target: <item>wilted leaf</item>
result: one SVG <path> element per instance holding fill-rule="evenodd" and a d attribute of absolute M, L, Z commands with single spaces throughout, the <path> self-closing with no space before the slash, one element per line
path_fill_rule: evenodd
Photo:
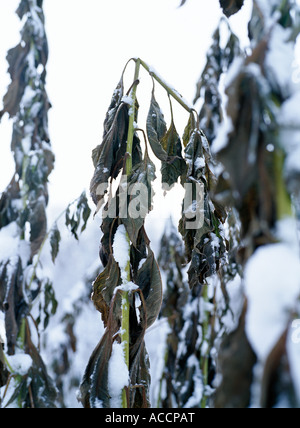
<path fill-rule="evenodd" d="M 257 358 L 249 343 L 245 330 L 247 306 L 246 303 L 237 330 L 225 337 L 221 345 L 219 353 L 219 368 L 222 375 L 222 382 L 217 390 L 214 402 L 215 408 L 249 408 L 251 397 L 251 387 L 253 380 L 253 369 L 257 361 Z"/>
<path fill-rule="evenodd" d="M 161 145 L 161 141 L 167 132 L 167 126 L 165 121 L 164 116 L 156 100 L 153 91 L 151 102 L 150 109 L 148 113 L 147 122 L 147 133 L 149 142 L 154 153 L 156 157 L 160 160 L 164 162 L 168 162 L 168 155 Z"/>
<path fill-rule="evenodd" d="M 201 289 L 207 278 L 215 274 L 219 269 L 226 250 L 226 246 L 223 239 L 220 234 L 221 223 L 224 223 L 226 216 L 226 212 L 220 208 L 220 204 L 214 205 L 211 193 L 215 186 L 215 179 L 209 167 L 211 160 L 210 148 L 206 137 L 202 131 L 198 129 L 188 131 L 189 124 L 186 131 L 191 135 L 185 150 L 186 160 L 188 167 L 185 179 L 187 187 L 186 194 L 188 198 L 189 207 L 186 206 L 186 200 L 185 198 L 183 215 L 179 225 L 179 230 L 183 237 L 185 243 L 187 260 L 191 262 L 188 273 L 190 287 Z"/>
<path fill-rule="evenodd" d="M 31 251 L 32 257 L 37 254 L 46 235 L 47 231 L 47 218 L 45 210 L 45 203 L 42 197 L 30 211 L 29 219 L 30 223 L 30 231 Z"/>
<path fill-rule="evenodd" d="M 135 281 L 142 293 L 146 304 L 146 311 L 144 315 L 147 318 L 146 325 L 148 329 L 156 320 L 159 314 L 161 308 L 162 300 L 162 282 L 159 268 L 154 256 L 154 254 L 148 246 L 148 256 L 145 262 L 141 268 L 137 273 Z"/>
<path fill-rule="evenodd" d="M 55 262 L 55 261 L 59 252 L 59 246 L 61 239 L 61 235 L 59 230 L 57 226 L 57 224 L 56 223 L 51 232 L 50 238 L 51 252 L 52 260 L 54 264 Z"/>
<path fill-rule="evenodd" d="M 66 211 L 66 215 L 65 222 L 66 226 L 69 227 L 72 234 L 78 241 L 78 230 L 80 229 L 81 234 L 86 228 L 91 212 L 85 192 L 83 192 L 77 202 L 73 215 L 71 215 L 71 209 L 70 205 Z"/>
<path fill-rule="evenodd" d="M 150 145 L 155 155 L 162 163 L 162 182 L 171 186 L 176 183 L 179 177 L 185 174 L 186 166 L 184 159 L 182 157 L 182 147 L 180 138 L 176 130 L 173 120 L 168 131 L 164 117 L 164 116 L 155 98 L 153 90 L 150 108 L 147 120 L 147 134 Z"/>
<path fill-rule="evenodd" d="M 140 230 L 144 225 L 146 215 L 152 210 L 152 203 L 154 194 L 153 189 L 153 183 L 156 178 L 155 171 L 155 166 L 146 153 L 144 160 L 134 168 L 130 177 L 129 178 L 128 189 L 130 193 L 128 202 L 129 204 L 129 212 L 127 218 L 122 218 L 122 221 L 125 226 L 130 239 L 134 246 L 137 247 L 137 242 Z M 134 217 L 132 214 L 131 210 L 134 210 Z"/>
<path fill-rule="evenodd" d="M 129 111 L 129 106 L 124 103 L 120 105 L 115 113 L 110 129 L 105 134 L 102 144 L 95 149 L 92 156 L 95 168 L 95 172 L 91 182 L 90 190 L 94 202 L 97 206 L 97 210 L 99 210 L 103 204 L 104 192 L 106 191 L 108 184 L 110 178 L 116 178 L 121 170 L 124 166 L 124 158 L 127 148 L 127 140 L 129 120 L 128 109 Z M 102 185 L 104 189 L 100 189 Z"/>
<path fill-rule="evenodd" d="M 298 401 L 293 383 L 288 357 L 287 347 L 288 333 L 288 328 L 282 335 L 269 355 L 265 364 L 261 390 L 261 408 L 274 408 L 279 404 L 282 396 L 286 396 L 288 400 L 290 408 L 298 408 Z"/>
<path fill-rule="evenodd" d="M 30 6 L 28 0 L 21 0 L 21 1 L 18 7 L 16 12 L 20 19 L 22 19 L 24 15 L 30 11 Z"/>
<path fill-rule="evenodd" d="M 150 372 L 150 363 L 149 358 L 144 341 L 143 341 L 140 346 L 137 352 L 133 355 L 131 354 L 132 363 L 130 373 L 131 384 L 134 385 L 132 382 L 136 382 L 135 387 L 130 390 L 129 399 L 130 408 L 150 408 L 151 406 L 149 397 L 150 393 L 149 386 L 151 381 Z"/>
<path fill-rule="evenodd" d="M 20 187 L 18 182 L 15 176 L 14 176 L 6 190 L 2 194 L 0 200 L 0 229 L 17 220 L 19 213 L 15 206 L 14 201 L 20 199 Z"/>
<path fill-rule="evenodd" d="M 46 329 L 49 323 L 50 317 L 56 314 L 58 303 L 56 299 L 55 294 L 53 287 L 53 284 L 49 281 L 47 281 L 43 288 L 42 292 L 44 293 L 43 306 L 40 310 L 43 310 L 43 320 L 44 318 L 43 328 Z M 37 320 L 37 324 L 39 324 L 40 318 L 40 316 Z"/>
<path fill-rule="evenodd" d="M 184 131 L 183 140 L 183 144 L 185 148 L 187 148 L 186 147 L 190 141 L 191 136 L 196 127 L 196 123 L 194 114 L 193 111 L 190 115 L 188 123 Z"/>
<path fill-rule="evenodd" d="M 122 99 L 124 95 L 124 89 L 123 74 L 113 94 L 111 102 L 107 112 L 106 117 L 104 124 L 104 133 L 103 138 L 104 138 L 111 128 L 116 114 L 118 109 L 121 104 Z"/>
<path fill-rule="evenodd" d="M 14 353 L 18 334 L 23 316 L 28 312 L 28 306 L 25 302 L 23 295 L 22 284 L 23 280 L 21 259 L 17 257 L 17 260 L 9 260 L 6 262 L 6 266 L 1 277 L 0 289 L 4 299 L 1 305 L 5 312 L 5 324 L 8 354 L 13 355 Z"/>
<path fill-rule="evenodd" d="M 31 385 L 27 388 L 27 398 L 23 405 L 28 408 L 32 407 L 37 408 L 56 408 L 57 389 L 49 375 L 46 367 L 38 351 L 32 342 L 28 323 L 26 320 L 26 352 L 32 359 L 33 363 L 28 375 L 27 385 Z M 31 390 L 31 394 L 29 394 L 28 388 Z"/>
<path fill-rule="evenodd" d="M 95 408 L 100 406 L 104 408 L 110 408 L 110 395 L 108 385 L 108 368 L 110 357 L 111 357 L 113 341 L 111 332 L 107 331 L 93 353 L 90 359 L 84 375 L 83 380 L 80 386 L 80 395 L 79 400 L 85 408 Z"/>
<path fill-rule="evenodd" d="M 205 158 L 205 149 L 209 150 L 208 146 L 205 147 L 206 144 L 208 144 L 206 138 L 205 141 L 199 130 L 195 129 L 192 133 L 189 141 L 186 147 L 185 152 L 185 158 L 188 166 L 187 171 L 187 179 L 191 181 L 198 180 L 205 176 L 206 160 L 207 154 Z"/>
<path fill-rule="evenodd" d="M 178 178 L 184 175 L 186 171 L 186 164 L 182 156 L 182 145 L 181 140 L 177 132 L 173 120 L 170 127 L 170 128 L 166 134 L 161 141 L 161 144 L 163 148 L 168 155 L 169 159 L 169 162 L 163 162 L 161 170 L 162 174 L 162 183 L 167 183 L 170 187 L 178 182 Z"/>
<path fill-rule="evenodd" d="M 92 299 L 97 309 L 102 315 L 102 319 L 106 328 L 108 321 L 111 303 L 112 302 L 116 287 L 120 285 L 120 272 L 119 267 L 112 255 L 109 258 L 108 263 L 103 272 L 98 276 L 93 285 L 93 290 Z"/>
<path fill-rule="evenodd" d="M 194 104 L 200 99 L 204 100 L 199 116 L 200 126 L 204 131 L 208 138 L 211 146 L 216 137 L 220 124 L 224 121 L 221 81 L 221 77 L 228 71 L 231 65 L 236 58 L 245 56 L 240 46 L 240 42 L 237 36 L 233 33 L 228 20 L 222 17 L 218 27 L 213 35 L 213 41 L 207 55 L 206 64 L 197 84 L 197 89 Z"/>
<path fill-rule="evenodd" d="M 3 112 L 9 112 L 10 117 L 14 117 L 18 111 L 20 102 L 24 94 L 26 84 L 22 81 L 22 77 L 26 71 L 27 65 L 25 59 L 27 57 L 29 50 L 29 46 L 22 47 L 20 43 L 14 48 L 8 51 L 7 58 L 9 65 L 10 63 L 9 71 L 12 77 L 12 81 L 9 86 L 6 94 L 3 99 L 3 103 L 4 107 Z"/>

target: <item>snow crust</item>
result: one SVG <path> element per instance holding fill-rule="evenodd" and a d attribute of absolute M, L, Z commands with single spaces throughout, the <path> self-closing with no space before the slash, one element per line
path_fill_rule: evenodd
<path fill-rule="evenodd" d="M 248 302 L 248 309 L 246 327 L 246 332 L 249 340 L 253 348 L 260 360 L 265 360 L 268 356 L 287 327 L 293 310 L 295 309 L 297 300 L 300 295 L 300 264 L 299 257 L 287 243 L 280 243 L 282 244 L 269 245 L 257 250 L 247 264 L 245 274 L 245 289 Z"/>
<path fill-rule="evenodd" d="M 7 359 L 9 364 L 12 369 L 14 374 L 17 374 L 21 376 L 25 376 L 27 374 L 31 367 L 33 362 L 30 356 L 26 354 L 22 353 L 11 356 L 7 356 Z"/>
<path fill-rule="evenodd" d="M 126 274 L 125 270 L 130 260 L 130 243 L 127 237 L 126 229 L 124 225 L 120 225 L 117 230 L 115 235 L 113 247 L 114 258 L 119 265 L 121 271 L 122 277 L 123 280 L 127 280 Z M 125 274 L 125 279 L 124 277 Z"/>
<path fill-rule="evenodd" d="M 268 53 L 266 57 L 266 65 L 270 74 L 275 78 L 276 82 L 284 93 L 285 95 L 289 95 L 291 84 L 291 78 L 294 59 L 294 45 L 292 41 L 289 42 L 290 37 L 291 33 L 290 29 L 284 29 L 280 24 L 276 24 L 272 31 L 269 45 L 269 49 Z"/>
<path fill-rule="evenodd" d="M 300 119 L 299 115 L 300 95 L 300 91 L 298 90 L 284 103 L 282 107 L 278 118 L 281 129 L 280 134 L 281 140 L 285 150 L 287 154 L 285 165 L 285 172 L 287 176 L 291 176 L 294 174 L 300 174 Z"/>
<path fill-rule="evenodd" d="M 128 368 L 125 361 L 123 345 L 116 342 L 113 345 L 112 355 L 109 364 L 109 377 L 108 384 L 111 398 L 110 402 L 111 408 L 122 408 L 122 392 L 125 386 L 128 386 L 129 382 L 129 373 Z"/>

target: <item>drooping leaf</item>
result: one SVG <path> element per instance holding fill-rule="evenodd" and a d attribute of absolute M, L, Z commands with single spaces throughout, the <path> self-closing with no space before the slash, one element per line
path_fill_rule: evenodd
<path fill-rule="evenodd" d="M 290 404 L 291 408 L 298 408 L 299 406 L 298 399 L 293 382 L 293 380 L 288 355 L 287 347 L 288 333 L 288 329 L 285 330 L 268 357 L 264 368 L 264 372 L 262 380 L 261 397 L 260 403 L 262 408 L 274 408 L 279 405 L 282 395 L 288 397 L 288 401 Z"/>
<path fill-rule="evenodd" d="M 21 0 L 21 1 L 18 7 L 16 12 L 20 19 L 22 19 L 24 15 L 30 11 L 30 9 L 29 4 L 27 0 Z"/>
<path fill-rule="evenodd" d="M 104 204 L 104 197 L 107 191 L 109 180 L 117 177 L 125 165 L 125 158 L 127 147 L 127 142 L 129 119 L 129 110 L 130 106 L 124 97 L 123 73 L 121 79 L 114 92 L 106 117 L 104 124 L 104 131 L 102 144 L 97 147 L 93 150 L 92 157 L 95 169 L 94 175 L 91 182 L 90 189 L 92 198 L 97 207 L 97 213 Z M 141 161 L 142 157 L 142 153 L 140 145 L 140 140 L 135 132 L 133 142 L 133 166 Z"/>
<path fill-rule="evenodd" d="M 0 229 L 8 225 L 14 221 L 18 220 L 19 213 L 15 206 L 14 201 L 20 199 L 20 187 L 18 182 L 15 176 L 14 176 L 6 190 L 2 194 L 0 200 Z"/>
<path fill-rule="evenodd" d="M 175 184 L 180 176 L 184 175 L 186 167 L 182 154 L 182 147 L 180 138 L 176 130 L 173 120 L 168 131 L 164 117 L 164 116 L 155 98 L 154 92 L 153 90 L 150 108 L 148 113 L 147 122 L 147 134 L 150 145 L 155 155 L 162 163 L 162 182 L 168 184 L 169 187 Z"/>
<path fill-rule="evenodd" d="M 25 85 L 22 81 L 22 77 L 26 71 L 27 67 L 25 60 L 29 52 L 29 47 L 27 44 L 24 48 L 20 44 L 13 49 L 9 50 L 7 57 L 7 59 L 10 65 L 9 70 L 12 77 L 12 81 L 5 96 L 3 100 L 4 110 L 3 108 L 2 115 L 7 111 L 12 118 L 18 112 L 19 104 L 24 94 L 25 89 Z M 14 67 L 14 63 L 15 65 L 18 58 L 19 62 L 19 67 Z"/>
<path fill-rule="evenodd" d="M 186 147 L 190 141 L 191 136 L 196 127 L 196 123 L 194 113 L 192 112 L 189 117 L 189 119 L 188 123 L 185 128 L 183 138 L 183 143 L 185 149 Z"/>
<path fill-rule="evenodd" d="M 128 114 L 129 106 L 125 104 L 121 104 L 115 115 L 115 117 L 111 127 L 104 138 L 102 145 L 97 148 L 93 151 L 93 159 L 95 167 L 95 172 L 91 184 L 91 194 L 94 202 L 100 210 L 103 203 L 103 194 L 107 188 L 107 184 L 110 178 L 116 178 L 124 165 L 124 158 L 126 151 L 126 147 L 128 130 L 129 118 Z M 104 189 L 100 189 L 102 185 Z"/>
<path fill-rule="evenodd" d="M 253 380 L 253 368 L 257 362 L 257 358 L 250 344 L 245 332 L 247 307 L 245 306 L 239 322 L 238 328 L 234 332 L 224 337 L 219 354 L 219 363 L 222 376 L 222 382 L 217 390 L 214 402 L 215 408 L 249 408 L 251 397 L 251 387 Z M 235 376 L 238 370 L 239 376 Z"/>
<path fill-rule="evenodd" d="M 136 381 L 136 387 L 130 391 L 130 408 L 150 408 L 151 405 L 149 396 L 150 396 L 149 386 L 151 381 L 150 372 L 150 365 L 149 356 L 146 349 L 144 340 L 140 345 L 138 352 L 131 356 L 133 362 L 131 366 L 130 373 L 131 382 Z"/>
<path fill-rule="evenodd" d="M 154 254 L 148 246 L 148 256 L 142 267 L 139 270 L 135 279 L 135 281 L 142 293 L 144 299 L 146 303 L 146 310 L 144 315 L 146 318 L 146 325 L 148 329 L 156 320 L 159 314 L 161 308 L 162 300 L 162 282 L 159 268 L 154 256 Z"/>
<path fill-rule="evenodd" d="M 101 313 L 105 328 L 108 324 L 109 314 L 111 302 L 113 299 L 116 287 L 120 285 L 120 272 L 119 267 L 114 258 L 110 256 L 108 263 L 106 267 L 102 273 L 98 276 L 93 285 L 93 290 L 92 299 L 97 309 Z"/>
<path fill-rule="evenodd" d="M 18 333 L 21 325 L 22 319 L 28 312 L 28 305 L 24 299 L 22 287 L 23 276 L 22 269 L 22 263 L 20 258 L 17 258 L 14 262 L 9 260 L 6 263 L 1 279 L 0 287 L 3 292 L 3 299 L 1 305 L 5 312 L 5 324 L 7 343 L 8 355 L 14 355 Z"/>
<path fill-rule="evenodd" d="M 110 395 L 108 385 L 108 368 L 110 357 L 111 357 L 113 341 L 111 332 L 107 331 L 93 353 L 90 359 L 83 378 L 80 388 L 80 395 L 79 400 L 85 408 L 94 408 L 99 407 L 106 408 L 110 408 Z"/>
<path fill-rule="evenodd" d="M 125 226 L 131 241 L 136 248 L 140 230 L 144 225 L 146 215 L 152 210 L 152 203 L 154 194 L 153 189 L 153 183 L 156 178 L 155 171 L 155 166 L 146 153 L 144 160 L 139 164 L 134 167 L 131 176 L 129 177 L 128 190 L 130 195 L 128 201 L 129 202 L 128 209 L 129 210 L 127 218 L 123 218 L 122 221 Z"/>
<path fill-rule="evenodd" d="M 228 20 L 222 17 L 218 26 L 213 36 L 213 42 L 208 52 L 207 57 L 206 64 L 197 84 L 197 89 L 194 104 L 201 98 L 204 102 L 199 115 L 200 127 L 205 133 L 211 145 L 212 145 L 216 137 L 220 124 L 224 121 L 222 94 L 222 90 L 220 86 L 222 75 L 228 71 L 234 59 L 238 57 L 243 57 L 243 52 L 240 46 L 240 42 L 238 38 L 233 32 L 229 24 Z"/>
<path fill-rule="evenodd" d="M 44 295 L 43 301 L 40 305 L 40 314 L 36 321 L 37 325 L 39 325 L 41 321 L 42 317 L 43 319 L 43 326 L 44 330 L 46 329 L 49 323 L 50 319 L 50 317 L 56 314 L 57 306 L 58 308 L 58 303 L 55 296 L 55 292 L 53 288 L 53 284 L 48 280 L 49 281 L 46 281 L 42 288 L 42 292 Z"/>
<path fill-rule="evenodd" d="M 123 74 L 113 94 L 111 102 L 107 112 L 104 124 L 104 131 L 103 138 L 104 138 L 111 128 L 116 114 L 119 107 L 121 105 L 122 99 L 124 95 L 124 87 Z"/>
<path fill-rule="evenodd" d="M 47 218 L 45 210 L 45 204 L 43 196 L 30 210 L 30 214 L 29 218 L 30 224 L 30 232 L 31 250 L 32 256 L 37 254 L 43 242 L 47 232 Z"/>
<path fill-rule="evenodd" d="M 61 235 L 59 230 L 57 226 L 57 224 L 56 223 L 51 232 L 50 238 L 51 252 L 52 260 L 54 264 L 55 262 L 55 261 L 59 252 L 59 247 L 61 239 Z"/>
<path fill-rule="evenodd" d="M 0 335 L 0 388 L 1 388 L 6 385 L 8 378 L 9 374 L 6 367 L 3 349 L 4 349 L 4 345 L 3 340 Z"/>
<path fill-rule="evenodd" d="M 161 144 L 166 153 L 167 153 L 170 160 L 169 162 L 163 162 L 161 170 L 162 174 L 162 183 L 166 183 L 171 186 L 177 183 L 178 178 L 184 175 L 186 171 L 186 164 L 182 156 L 182 143 L 180 138 L 176 130 L 173 120 L 172 121 L 170 128 L 166 134 L 162 139 Z"/>
<path fill-rule="evenodd" d="M 150 145 L 156 157 L 160 160 L 164 162 L 168 162 L 168 155 L 161 145 L 161 141 L 167 132 L 167 126 L 162 112 L 159 105 L 156 100 L 153 91 L 152 96 L 151 103 L 147 119 L 147 134 Z"/>
<path fill-rule="evenodd" d="M 70 230 L 75 239 L 78 240 L 78 230 L 81 233 L 86 229 L 87 223 L 90 217 L 91 212 L 85 192 L 84 191 L 78 200 L 75 208 L 72 215 L 71 210 L 71 206 L 68 207 L 66 211 L 65 222 L 66 225 Z"/>
<path fill-rule="evenodd" d="M 207 149 L 209 150 L 207 141 L 203 136 L 200 131 L 194 129 L 191 135 L 188 143 L 185 150 L 185 156 L 188 168 L 187 169 L 187 178 L 189 181 L 198 180 L 205 176 L 206 161 L 206 157 L 208 157 L 208 153 L 205 158 L 205 150 Z"/>

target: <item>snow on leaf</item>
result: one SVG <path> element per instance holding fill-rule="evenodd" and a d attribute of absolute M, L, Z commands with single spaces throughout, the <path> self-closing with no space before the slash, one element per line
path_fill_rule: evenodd
<path fill-rule="evenodd" d="M 124 225 L 120 225 L 117 230 L 114 237 L 113 252 L 115 261 L 117 262 L 121 271 L 121 276 L 124 284 L 127 280 L 128 282 L 126 270 L 130 261 L 130 242 Z"/>
<path fill-rule="evenodd" d="M 110 404 L 111 408 L 122 408 L 122 392 L 124 387 L 128 386 L 129 382 L 129 373 L 128 368 L 125 361 L 123 345 L 116 342 L 113 345 L 112 354 L 109 362 L 108 373 L 108 384 L 110 396 Z"/>

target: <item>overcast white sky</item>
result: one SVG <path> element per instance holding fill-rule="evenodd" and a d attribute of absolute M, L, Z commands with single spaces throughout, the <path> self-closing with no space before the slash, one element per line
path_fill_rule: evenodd
<path fill-rule="evenodd" d="M 56 167 L 50 178 L 50 194 L 51 206 L 58 205 L 66 206 L 69 201 L 77 197 L 84 188 L 88 188 L 93 171 L 91 160 L 91 150 L 101 142 L 103 120 L 114 89 L 119 80 L 123 68 L 128 59 L 134 56 L 139 56 L 151 65 L 191 103 L 195 93 L 195 86 L 204 64 L 206 52 L 211 42 L 211 36 L 221 16 L 218 0 L 189 0 L 183 8 L 178 8 L 179 0 L 44 0 L 45 19 L 50 51 L 48 67 L 47 89 L 53 107 L 49 114 L 51 142 L 56 156 Z M 19 21 L 14 12 L 18 6 L 19 0 L 0 0 L 0 99 L 4 95 L 9 79 L 7 75 L 6 51 L 19 42 Z M 0 192 L 4 190 L 9 181 L 14 170 L 14 166 L 10 150 L 11 126 L 6 117 L 0 125 Z M 252 1 L 246 0 L 244 13 L 230 19 L 233 27 L 245 38 Z M 147 92 L 151 87 L 150 79 L 144 73 L 138 94 L 140 104 L 145 106 L 145 113 L 148 108 Z M 176 108 L 177 120 L 181 128 L 187 119 L 186 113 Z M 142 110 L 139 125 L 144 127 Z M 129 82 L 133 71 L 129 69 L 127 74 Z M 168 106 L 166 96 L 161 106 Z"/>

